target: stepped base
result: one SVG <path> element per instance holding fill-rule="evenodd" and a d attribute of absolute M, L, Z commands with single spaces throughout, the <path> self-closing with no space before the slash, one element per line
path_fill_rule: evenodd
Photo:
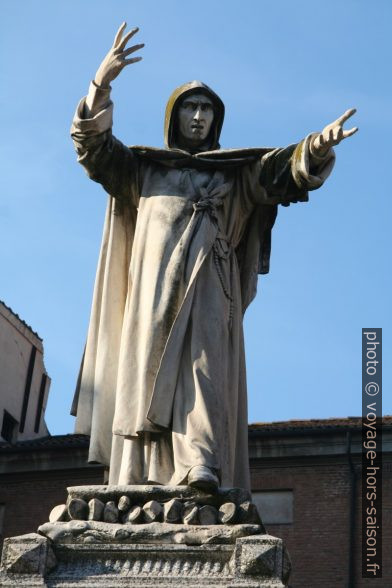
<path fill-rule="evenodd" d="M 283 588 L 287 586 L 290 570 L 289 556 L 281 540 L 266 534 L 254 511 L 243 506 L 250 497 L 243 490 L 231 489 L 221 490 L 214 495 L 192 490 L 185 487 L 169 488 L 134 487 L 88 487 L 70 488 L 66 510 L 58 508 L 55 514 L 64 520 L 55 520 L 40 527 L 38 533 L 5 539 L 0 576 L 0 585 L 4 587 L 89 588 L 147 587 L 158 586 L 164 588 L 175 587 L 198 588 L 203 586 L 233 588 Z M 229 500 L 238 507 L 237 522 L 228 524 L 185 524 L 183 519 L 176 524 L 164 520 L 169 511 L 163 506 L 174 499 L 183 503 L 184 511 L 195 503 L 202 519 L 206 513 L 210 516 Z M 159 500 L 163 510 L 159 515 L 159 504 L 155 509 L 158 520 L 148 524 L 145 519 L 152 514 L 147 507 L 144 518 L 138 524 L 122 523 L 120 515 L 116 523 L 90 519 L 97 516 L 97 502 L 89 512 L 79 502 L 70 506 L 70 500 L 96 499 L 109 504 L 98 517 L 113 516 L 117 507 L 126 504 L 129 509 L 145 504 L 153 496 Z M 75 513 L 91 520 L 73 520 L 69 513 L 76 517 Z M 224 516 L 237 509 L 224 507 Z M 201 510 L 207 503 L 209 507 L 205 512 Z"/>

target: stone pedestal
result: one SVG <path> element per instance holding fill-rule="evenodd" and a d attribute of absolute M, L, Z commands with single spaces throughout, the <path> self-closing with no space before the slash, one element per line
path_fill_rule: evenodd
<path fill-rule="evenodd" d="M 287 585 L 290 569 L 290 560 L 281 540 L 266 534 L 248 492 L 238 489 L 220 489 L 216 494 L 209 494 L 187 487 L 94 486 L 69 488 L 68 504 L 52 509 L 51 522 L 43 524 L 36 533 L 5 539 L 0 576 L 0 585 L 5 587 L 45 587 L 49 588 L 96 587 L 116 588 L 123 586 L 145 587 L 149 586 L 197 588 L 203 586 L 234 588 L 246 587 L 271 588 L 282 588 Z M 200 524 L 207 521 L 214 524 Z"/>

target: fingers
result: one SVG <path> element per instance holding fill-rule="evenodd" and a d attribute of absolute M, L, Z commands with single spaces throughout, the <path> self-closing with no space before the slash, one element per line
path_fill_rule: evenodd
<path fill-rule="evenodd" d="M 124 21 L 119 28 L 115 36 L 113 44 L 113 47 L 116 48 L 121 39 L 123 33 L 127 25 L 125 21 Z"/>
<path fill-rule="evenodd" d="M 353 135 L 354 134 L 358 131 L 358 127 L 354 127 L 349 130 L 344 131 L 342 137 L 342 138 L 346 138 Z"/>
<path fill-rule="evenodd" d="M 146 44 L 142 43 L 133 46 L 122 52 L 121 57 L 125 57 L 130 54 L 144 47 L 145 45 Z"/>
<path fill-rule="evenodd" d="M 343 127 L 339 125 L 337 128 L 336 126 L 334 130 L 333 137 L 334 143 L 338 143 L 342 140 L 343 136 Z"/>
<path fill-rule="evenodd" d="M 353 135 L 358 131 L 358 127 L 354 127 L 348 130 L 343 130 L 343 123 L 355 113 L 357 109 L 353 108 L 348 110 L 341 116 L 332 123 L 324 128 L 322 132 L 318 137 L 315 142 L 316 147 L 323 149 L 326 149 L 333 146 L 338 144 L 344 139 Z"/>
<path fill-rule="evenodd" d="M 333 128 L 327 127 L 326 127 L 320 135 L 319 138 L 319 142 L 320 146 L 325 147 L 326 147 L 333 143 Z"/>
<path fill-rule="evenodd" d="M 336 120 L 337 123 L 342 124 L 352 116 L 356 113 L 356 108 L 352 108 L 350 109 L 349 109 L 342 115 Z"/>
<path fill-rule="evenodd" d="M 142 57 L 140 56 L 129 59 L 124 59 L 123 62 L 125 65 L 129 65 L 130 64 L 135 63 L 142 60 Z"/>
<path fill-rule="evenodd" d="M 134 28 L 126 34 L 116 47 L 117 51 L 123 51 L 123 50 L 127 43 L 139 30 L 139 29 L 140 28 L 136 27 Z"/>
<path fill-rule="evenodd" d="M 121 25 L 116 34 L 113 44 L 113 49 L 116 49 L 115 53 L 121 52 L 124 48 L 129 40 L 139 31 L 139 27 L 135 27 L 130 31 L 122 38 L 122 36 L 126 28 L 127 24 L 125 20 Z"/>

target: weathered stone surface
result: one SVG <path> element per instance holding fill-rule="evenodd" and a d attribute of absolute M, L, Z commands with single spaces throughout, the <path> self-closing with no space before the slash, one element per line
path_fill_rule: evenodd
<path fill-rule="evenodd" d="M 88 515 L 88 507 L 87 503 L 83 499 L 77 498 L 70 498 L 68 505 L 68 514 L 71 520 L 85 520 Z"/>
<path fill-rule="evenodd" d="M 250 493 L 242 489 L 223 488 L 212 494 L 204 491 L 186 486 L 169 487 L 161 486 L 82 486 L 69 488 L 68 507 L 76 520 L 84 520 L 84 504 L 89 500 L 89 512 L 92 508 L 97 514 L 87 516 L 91 520 L 103 520 L 110 522 L 136 523 L 163 521 L 171 523 L 199 524 L 201 510 L 201 524 L 259 524 L 265 533 L 257 508 L 251 501 Z M 104 509 L 107 515 L 99 514 L 100 508 Z M 214 520 L 215 509 L 218 513 L 218 519 Z"/>
<path fill-rule="evenodd" d="M 124 495 L 120 497 L 118 504 L 118 509 L 120 512 L 124 512 L 128 511 L 131 505 L 129 497 L 125 495 Z"/>
<path fill-rule="evenodd" d="M 103 502 L 96 498 L 92 498 L 88 503 L 89 512 L 88 513 L 88 519 L 98 521 L 102 519 L 104 508 L 105 506 Z"/>
<path fill-rule="evenodd" d="M 241 572 L 244 574 L 260 575 L 270 577 L 272 576 L 275 568 L 276 549 L 276 545 L 266 545 L 262 546 L 258 545 L 245 545 L 242 550 L 241 557 Z"/>
<path fill-rule="evenodd" d="M 261 535 L 259 536 L 241 538 L 237 540 L 233 556 L 233 564 L 236 568 L 237 574 L 254 577 L 260 577 L 273 580 L 277 577 L 286 585 L 288 581 L 291 569 L 291 563 L 286 549 L 283 544 L 282 540 L 268 535 Z"/>
<path fill-rule="evenodd" d="M 151 523 L 156 522 L 161 520 L 163 515 L 163 508 L 161 504 L 154 500 L 148 502 L 143 506 L 144 518 L 147 523 Z"/>
<path fill-rule="evenodd" d="M 142 507 L 141 507 L 137 505 L 133 505 L 128 512 L 124 514 L 122 519 L 123 523 L 127 523 L 136 524 L 143 522 L 144 518 L 144 513 Z"/>
<path fill-rule="evenodd" d="M 242 523 L 246 523 L 257 524 L 262 525 L 262 521 L 256 506 L 255 504 L 249 501 L 247 501 L 239 505 L 238 512 L 238 522 Z"/>
<path fill-rule="evenodd" d="M 0 579 L 1 586 L 5 588 L 31 588 L 35 587 L 68 588 L 80 586 L 84 588 L 141 588 L 155 586 L 162 588 L 224 588 L 282 588 L 287 587 L 289 562 L 282 541 L 267 535 L 257 535 L 238 538 L 235 543 L 219 544 L 209 541 L 202 543 L 193 540 L 201 532 L 212 537 L 211 532 L 218 530 L 227 534 L 239 525 L 232 526 L 188 527 L 163 523 L 152 523 L 142 527 L 165 532 L 167 528 L 181 528 L 187 532 L 186 540 L 182 537 L 181 541 L 147 544 L 143 541 L 135 544 L 125 526 L 92 521 L 88 522 L 72 521 L 68 523 L 56 523 L 50 525 L 60 527 L 77 527 L 79 532 L 81 524 L 90 526 L 85 538 L 80 534 L 67 543 L 54 542 L 53 547 L 59 564 L 44 576 L 33 574 L 17 574 L 4 572 Z M 105 528 L 107 533 L 100 535 L 101 542 L 92 533 Z M 11 538 L 10 542 L 25 538 Z"/>
<path fill-rule="evenodd" d="M 182 522 L 183 504 L 177 499 L 173 499 L 168 502 L 164 504 L 164 521 L 170 523 L 178 523 Z"/>
<path fill-rule="evenodd" d="M 173 522 L 175 518 L 178 522 L 182 520 L 177 513 L 186 505 L 191 504 L 200 508 L 207 505 L 218 509 L 223 505 L 229 503 L 236 505 L 237 513 L 233 519 L 226 510 L 234 507 L 223 507 L 225 512 L 221 514 L 221 519 L 227 524 L 233 524 L 233 522 L 262 524 L 256 507 L 252 502 L 250 493 L 239 488 L 220 488 L 215 494 L 186 486 L 78 486 L 69 488 L 69 502 L 76 499 L 88 502 L 93 499 L 101 501 L 102 503 L 113 502 L 118 505 L 121 515 L 120 520 L 126 520 L 126 515 L 131 505 L 142 505 L 154 501 L 162 505 L 164 511 L 163 516 L 159 515 L 158 520 L 165 520 Z M 80 513 L 76 512 L 76 516 L 80 517 Z"/>
<path fill-rule="evenodd" d="M 218 524 L 218 510 L 214 506 L 210 505 L 206 505 L 199 508 L 199 521 L 201 525 L 213 525 Z"/>
<path fill-rule="evenodd" d="M 218 514 L 219 521 L 223 524 L 232 524 L 236 522 L 237 506 L 232 502 L 226 502 L 220 506 Z"/>
<path fill-rule="evenodd" d="M 36 574 L 43 575 L 50 570 L 56 565 L 56 559 L 48 539 L 35 533 L 5 539 L 2 554 L 1 570 L 6 573 L 19 574 Z M 4 585 L 1 581 L 0 585 Z"/>
<path fill-rule="evenodd" d="M 213 544 L 234 544 L 237 538 L 260 534 L 260 526 L 254 525 L 234 525 L 230 526 L 216 525 L 198 525 L 159 523 L 159 522 L 144 524 L 116 524 L 92 521 L 71 521 L 63 523 L 45 523 L 38 528 L 39 533 L 52 540 L 55 545 L 84 543 L 87 537 L 89 543 L 144 543 L 165 544 L 169 543 L 194 545 Z"/>
<path fill-rule="evenodd" d="M 105 505 L 103 515 L 103 520 L 108 523 L 117 523 L 119 520 L 119 512 L 114 501 L 108 501 Z"/>
<path fill-rule="evenodd" d="M 72 520 L 66 523 L 59 522 L 55 523 L 45 523 L 38 528 L 38 533 L 49 538 L 53 541 L 57 541 L 72 542 L 77 535 L 82 534 L 90 529 L 93 522 Z M 99 523 L 94 521 L 97 525 Z"/>
<path fill-rule="evenodd" d="M 62 504 L 55 506 L 51 511 L 49 515 L 49 522 L 52 522 L 63 521 L 67 519 L 68 512 L 66 504 Z"/>
<path fill-rule="evenodd" d="M 113 222 L 114 208 L 108 210 L 103 243 L 107 242 L 109 225 L 111 242 L 116 243 L 116 254 L 100 256 L 85 355 L 82 365 L 80 399 L 77 405 L 78 420 L 90 423 L 90 450 L 93 454 L 110 442 L 113 427 L 119 435 L 126 435 L 128 429 L 142 430 L 151 377 L 156 379 L 156 392 L 149 403 L 148 416 L 151 424 L 169 426 L 172 416 L 185 439 L 179 459 L 169 436 L 156 452 L 154 436 L 145 435 L 144 443 L 158 480 L 190 475 L 189 484 L 208 483 L 207 477 L 194 478 L 184 463 L 193 463 L 195 454 L 202 459 L 204 451 L 189 447 L 196 436 L 203 446 L 215 454 L 224 478 L 246 480 L 241 461 L 247 462 L 247 427 L 246 410 L 239 409 L 246 400 L 244 347 L 242 343 L 243 308 L 252 300 L 256 288 L 253 283 L 255 258 L 259 249 L 263 254 L 263 271 L 267 271 L 269 248 L 265 246 L 270 236 L 273 209 L 263 215 L 264 223 L 256 230 L 261 201 L 285 204 L 307 199 L 307 191 L 321 186 L 332 170 L 335 156 L 331 148 L 358 130 L 354 128 L 343 133 L 342 125 L 356 110 L 352 109 L 317 133 L 309 135 L 296 146 L 278 151 L 260 150 L 259 155 L 270 151 L 263 161 L 262 175 L 258 165 L 248 167 L 249 149 L 216 156 L 224 113 L 224 104 L 216 93 L 199 80 L 184 84 L 171 93 L 165 115 L 165 140 L 170 159 L 170 176 L 162 173 L 162 156 L 150 156 L 147 174 L 122 173 L 124 168 L 139 164 L 152 148 L 134 149 L 131 154 L 117 139 L 117 145 L 124 158 L 115 158 L 107 138 L 112 126 L 110 86 L 125 66 L 141 58 L 133 58 L 119 64 L 128 41 L 136 31 L 125 34 L 125 22 L 117 33 L 115 42 L 99 66 L 87 97 L 81 101 L 73 120 L 71 133 L 82 164 L 90 177 L 100 182 L 107 191 L 112 186 L 115 192 L 133 195 L 133 215 L 140 197 L 153 193 L 138 210 L 137 221 L 126 224 Z M 140 460 L 122 451 L 110 455 L 111 480 L 127 468 L 128 478 L 142 480 Z M 177 407 L 173 392 L 178 374 L 189 387 L 199 387 L 202 401 L 188 402 L 185 410 Z M 242 253 L 240 264 L 230 262 L 229 280 L 219 264 L 204 263 L 202 280 L 195 259 L 218 257 L 231 260 L 235 254 L 229 243 L 234 239 Z M 192 111 L 179 107 L 190 93 L 197 98 L 200 121 L 195 129 Z M 179 198 L 186 203 L 197 187 L 201 185 L 191 218 L 187 206 L 170 216 Z M 206 183 L 203 166 L 194 162 L 206 148 L 209 152 L 211 184 Z M 148 279 L 128 280 L 129 271 L 144 264 L 149 270 Z M 189 326 L 189 276 L 198 281 L 192 292 L 192 331 Z M 195 155 L 184 168 L 183 158 L 170 151 L 180 148 Z M 211 343 L 208 331 L 211 324 L 220 335 L 219 344 Z M 238 328 L 227 329 L 226 299 L 230 299 L 230 321 Z M 219 390 L 220 403 L 210 398 L 209 389 Z M 222 238 L 219 216 L 225 219 L 227 236 Z M 125 51 L 125 55 L 143 48 L 141 43 Z M 207 384 L 201 383 L 199 373 L 208 373 Z M 254 214 L 249 214 L 248 202 L 254 203 Z M 214 288 L 218 272 L 222 287 Z M 121 393 L 115 394 L 117 382 L 121 382 Z M 201 116 L 201 102 L 209 104 Z M 129 308 L 124 300 L 132 300 L 132 313 Z M 170 255 L 156 255 L 163 250 L 170 251 Z M 172 340 L 173 312 L 176 326 Z M 102 348 L 106 358 L 100 366 Z M 117 367 L 105 371 L 106 363 Z M 221 174 L 222 164 L 223 156 L 226 172 Z M 173 307 L 173 285 L 177 304 Z M 236 451 L 225 452 L 227 444 Z M 150 376 L 145 377 L 146 365 Z M 219 369 L 208 368 L 219 364 Z"/>
<path fill-rule="evenodd" d="M 183 514 L 183 520 L 184 524 L 191 525 L 197 525 L 199 522 L 199 510 L 197 506 L 192 503 L 190 504 L 186 504 L 184 505 Z"/>
<path fill-rule="evenodd" d="M 226 490 L 215 495 L 186 488 L 147 487 L 145 492 L 139 487 L 110 488 L 107 493 L 99 488 L 95 496 L 84 488 L 79 496 L 71 493 L 67 502 L 68 508 L 74 516 L 84 516 L 88 501 L 89 513 L 106 512 L 105 520 L 76 520 L 48 522 L 39 528 L 40 535 L 26 536 L 9 540 L 12 544 L 5 545 L 4 556 L 6 564 L 0 577 L 0 586 L 7 588 L 68 588 L 79 585 L 83 588 L 109 588 L 158 586 L 162 588 L 198 588 L 202 587 L 259 588 L 283 588 L 288 579 L 290 561 L 281 541 L 264 534 L 262 524 L 239 523 L 239 519 L 246 519 L 258 513 L 250 507 L 249 494 L 240 490 Z M 219 509 L 231 520 L 232 512 L 237 511 L 237 522 L 228 524 L 216 524 Z M 45 571 L 53 566 L 50 549 L 54 552 L 59 563 L 44 579 Z M 9 570 L 27 570 L 32 570 L 25 576 L 19 571 L 20 583 L 15 583 L 16 572 Z M 39 555 L 37 545 L 43 545 L 44 559 Z M 125 508 L 128 504 L 132 505 L 125 511 L 119 511 L 118 504 Z"/>
<path fill-rule="evenodd" d="M 113 501 L 117 503 L 123 495 L 129 497 L 131 504 L 143 504 L 151 500 L 155 500 L 158 502 L 166 502 L 174 498 L 180 500 L 181 502 L 192 501 L 198 504 L 211 504 L 218 507 L 225 502 L 233 502 L 238 505 L 247 502 L 251 502 L 251 495 L 249 491 L 238 488 L 219 488 L 217 492 L 212 494 L 198 489 L 186 486 L 122 485 L 114 486 L 116 485 L 98 485 L 94 486 L 81 486 L 67 487 L 69 498 L 78 498 L 83 499 L 86 503 L 93 498 L 99 498 L 102 502 Z"/>
<path fill-rule="evenodd" d="M 174 523 L 199 524 L 199 510 L 206 506 L 211 507 L 202 511 L 202 524 L 214 524 L 218 522 L 223 524 L 248 523 L 261 525 L 261 520 L 257 511 L 257 507 L 251 502 L 251 496 L 249 492 L 242 489 L 221 488 L 215 493 L 211 493 L 198 489 L 185 486 L 170 487 L 160 486 L 83 486 L 69 488 L 68 508 L 74 520 L 104 520 L 108 522 L 116 522 L 133 523 L 162 521 Z M 85 505 L 88 501 L 89 505 L 88 517 L 85 514 Z M 218 512 L 218 520 L 214 521 L 215 508 Z M 100 513 L 101 507 L 106 515 Z M 143 509 L 140 513 L 139 506 Z"/>
<path fill-rule="evenodd" d="M 282 559 L 282 579 L 285 586 L 289 583 L 292 567 L 291 559 L 288 551 L 284 544 L 282 542 L 282 552 L 283 550 Z"/>

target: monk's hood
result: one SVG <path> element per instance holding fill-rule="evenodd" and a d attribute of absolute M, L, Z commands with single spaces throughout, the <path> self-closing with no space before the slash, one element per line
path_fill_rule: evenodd
<path fill-rule="evenodd" d="M 240 166 L 251 162 L 269 152 L 273 148 L 256 148 L 220 149 L 219 140 L 224 118 L 225 110 L 224 104 L 220 97 L 208 86 L 200 81 L 193 81 L 184 84 L 175 89 L 171 95 L 166 106 L 164 126 L 164 138 L 166 149 L 136 145 L 129 147 L 142 158 L 151 160 L 170 167 L 214 168 L 219 169 Z M 186 150 L 178 148 L 175 141 L 176 135 L 177 113 L 180 102 L 188 95 L 195 92 L 204 94 L 212 101 L 214 110 L 214 117 L 209 135 L 207 138 L 204 150 L 192 154 Z"/>
<path fill-rule="evenodd" d="M 220 148 L 219 139 L 223 123 L 225 110 L 224 103 L 214 91 L 201 81 L 193 81 L 184 84 L 175 89 L 171 95 L 166 106 L 164 126 L 164 138 L 165 146 L 169 148 L 176 148 L 176 136 L 177 116 L 178 108 L 183 99 L 190 94 L 195 93 L 205 94 L 213 103 L 214 116 L 210 131 L 205 144 L 206 148 L 202 149 L 211 151 Z"/>

